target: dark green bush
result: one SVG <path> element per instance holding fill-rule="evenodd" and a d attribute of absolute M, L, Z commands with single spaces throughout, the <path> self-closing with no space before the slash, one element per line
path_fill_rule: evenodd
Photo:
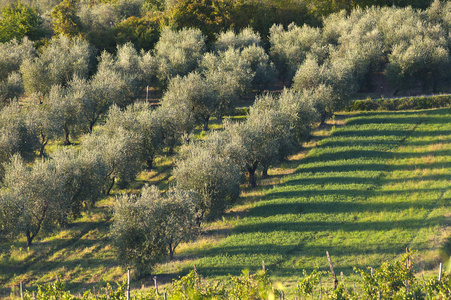
<path fill-rule="evenodd" d="M 351 105 L 347 107 L 346 111 L 368 111 L 383 110 L 387 111 L 408 110 L 415 110 L 447 107 L 451 105 L 451 95 L 438 95 L 434 96 L 409 97 L 393 99 L 389 99 L 373 100 L 369 99 L 363 100 L 355 100 Z"/>

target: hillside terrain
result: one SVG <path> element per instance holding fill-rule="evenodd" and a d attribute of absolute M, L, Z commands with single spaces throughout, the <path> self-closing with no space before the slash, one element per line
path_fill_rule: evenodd
<path fill-rule="evenodd" d="M 398 297 L 451 298 L 451 288 L 434 280 L 440 263 L 450 270 L 451 234 L 449 230 L 451 109 L 451 1 L 289 0 L 174 0 L 51 0 L 19 2 L 8 0 L 0 4 L 0 298 L 19 297 L 21 286 L 36 293 L 38 285 L 47 284 L 36 299 L 27 293 L 23 300 L 48 300 L 50 294 L 66 300 L 124 300 L 124 284 L 112 294 L 77 296 L 87 291 L 102 291 L 115 281 L 123 281 L 131 269 L 133 294 L 141 300 L 161 299 L 153 291 L 155 285 L 171 294 L 169 300 L 182 298 L 219 299 L 270 298 L 270 294 L 292 297 L 322 295 L 322 286 L 329 290 L 326 297 L 352 298 L 346 289 L 350 286 L 364 298 L 393 298 L 395 286 L 403 288 Z M 340 287 L 331 292 L 332 283 L 326 272 L 332 264 L 324 254 L 329 253 L 338 274 L 342 275 Z M 391 263 L 399 267 L 388 281 L 377 276 L 390 274 Z M 251 286 L 265 289 L 258 297 L 246 289 Z M 369 288 L 359 275 L 377 284 Z M 73 295 L 62 293 L 62 280 Z M 374 268 L 366 275 L 356 269 Z M 299 290 L 316 284 L 315 291 Z"/>
<path fill-rule="evenodd" d="M 181 245 L 174 261 L 161 264 L 154 273 L 162 283 L 188 271 L 196 265 L 198 272 L 210 279 L 218 279 L 230 273 L 236 275 L 243 269 L 258 270 L 265 261 L 266 267 L 277 280 L 283 282 L 288 293 L 304 269 L 310 271 L 316 268 L 327 270 L 328 266 L 324 251 L 331 253 L 336 269 L 353 278 L 353 267 L 365 268 L 398 258 L 407 247 L 416 251 L 416 271 L 427 276 L 435 273 L 438 265 L 451 250 L 442 248 L 450 234 L 449 219 L 451 152 L 450 109 L 420 111 L 364 113 L 346 116 L 345 125 L 341 127 L 343 115 L 338 115 L 331 125 L 333 131 L 321 131 L 317 134 L 328 134 L 304 155 L 294 157 L 274 170 L 258 190 L 244 190 L 239 204 L 228 211 L 220 221 L 206 224 L 200 239 L 193 243 Z M 68 229 L 41 239 L 29 250 L 22 248 L 23 240 L 15 243 L 1 260 L 2 287 L 7 288 L 24 281 L 26 286 L 48 282 L 58 275 L 67 282 L 69 290 L 82 292 L 95 286 L 99 289 L 106 281 L 123 279 L 124 271 L 115 259 L 108 241 L 109 209 L 112 200 L 99 203 L 98 207 L 71 225 Z M 150 286 L 150 277 L 135 280 L 134 287 Z M 282 173 L 293 173 L 282 177 Z"/>

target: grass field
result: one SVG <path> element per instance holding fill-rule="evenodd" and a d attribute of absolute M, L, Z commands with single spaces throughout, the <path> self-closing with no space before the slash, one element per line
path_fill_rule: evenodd
<path fill-rule="evenodd" d="M 450 235 L 451 211 L 448 203 L 451 199 L 450 185 L 451 169 L 451 109 L 404 112 L 376 112 L 347 116 L 345 126 L 339 126 L 340 115 L 331 123 L 338 125 L 329 132 L 320 131 L 325 137 L 305 155 L 301 153 L 270 172 L 271 177 L 262 182 L 256 190 L 244 190 L 238 204 L 220 220 L 204 225 L 203 236 L 196 242 L 180 245 L 174 262 L 164 262 L 156 268 L 156 274 L 164 281 L 185 273 L 195 264 L 200 274 L 212 279 L 219 279 L 230 274 L 239 274 L 242 269 L 259 270 L 263 261 L 275 280 L 281 281 L 288 294 L 304 269 L 310 271 L 315 268 L 329 270 L 325 251 L 330 253 L 337 273 L 343 272 L 351 283 L 355 278 L 353 267 L 364 268 L 397 258 L 408 247 L 416 251 L 416 269 L 428 276 L 434 272 L 442 258 L 440 249 Z M 116 260 L 108 238 L 108 229 L 111 222 L 110 207 L 114 201 L 110 198 L 99 203 L 98 207 L 68 228 L 37 240 L 32 249 L 24 249 L 24 239 L 0 249 L 0 281 L 3 295 L 22 280 L 28 285 L 50 281 L 58 274 L 67 281 L 69 289 L 78 292 L 88 288 L 105 286 L 105 282 L 123 278 L 124 270 Z M 161 167 L 160 173 L 143 174 L 141 183 L 159 178 L 168 179 L 166 161 Z M 150 283 L 150 277 L 135 281 L 135 287 Z"/>
<path fill-rule="evenodd" d="M 447 109 L 414 112 L 366 113 L 349 118 L 343 127 L 334 129 L 329 137 L 325 138 L 300 161 L 295 173 L 284 178 L 283 183 L 262 191 L 260 199 L 240 206 L 246 217 L 236 219 L 230 218 L 232 233 L 215 245 L 194 251 L 196 258 L 189 265 L 195 264 L 201 274 L 212 277 L 238 273 L 247 267 L 252 271 L 259 269 L 264 261 L 274 278 L 284 283 L 289 291 L 304 269 L 310 271 L 315 268 L 329 270 L 325 251 L 331 254 L 336 271 L 352 277 L 354 273 L 353 267 L 365 269 L 396 258 L 408 247 L 417 251 L 417 269 L 426 275 L 437 268 L 440 260 L 440 249 L 450 232 L 448 227 L 451 210 L 448 205 L 451 195 L 449 190 L 451 175 L 451 111 Z"/>

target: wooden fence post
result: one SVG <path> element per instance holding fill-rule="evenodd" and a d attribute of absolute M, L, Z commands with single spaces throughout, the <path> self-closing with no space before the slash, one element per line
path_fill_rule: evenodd
<path fill-rule="evenodd" d="M 425 291 L 426 299 L 428 299 L 428 297 L 426 285 L 424 277 L 424 274 L 422 274 L 423 283 L 424 291 Z"/>
<path fill-rule="evenodd" d="M 441 281 L 442 271 L 442 263 L 440 263 L 439 268 L 439 275 L 438 280 Z"/>
<path fill-rule="evenodd" d="M 20 281 L 20 296 L 21 300 L 23 300 L 23 281 Z"/>
<path fill-rule="evenodd" d="M 334 271 L 332 262 L 328 251 L 326 251 L 327 258 L 330 266 L 331 273 L 332 273 L 334 287 L 334 291 L 337 288 L 338 284 L 338 280 L 336 276 Z"/>
<path fill-rule="evenodd" d="M 130 300 L 130 269 L 128 269 L 127 272 L 127 286 L 126 299 L 129 300 Z"/>

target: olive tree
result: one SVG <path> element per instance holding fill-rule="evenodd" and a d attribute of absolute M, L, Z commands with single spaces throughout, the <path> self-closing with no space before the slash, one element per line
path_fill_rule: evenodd
<path fill-rule="evenodd" d="M 66 85 L 75 75 L 82 78 L 87 78 L 92 67 L 93 63 L 93 52 L 90 46 L 85 40 L 78 38 L 71 38 L 64 36 L 53 37 L 48 46 L 43 49 L 39 56 L 33 59 L 25 59 L 20 68 L 24 83 L 25 90 L 30 94 L 36 92 L 41 92 L 45 94 L 49 92 L 52 85 Z"/>
<path fill-rule="evenodd" d="M 161 37 L 155 46 L 155 56 L 158 62 L 159 67 L 157 76 L 162 86 L 166 86 L 171 78 L 177 75 L 183 76 L 196 69 L 198 65 L 198 62 L 202 57 L 206 49 L 205 41 L 205 37 L 199 29 L 190 28 L 186 28 L 176 31 L 174 31 L 166 27 L 161 33 Z"/>
<path fill-rule="evenodd" d="M 27 247 L 31 246 L 34 239 L 43 228 L 51 228 L 58 224 L 64 224 L 70 207 L 67 195 L 64 191 L 64 173 L 58 172 L 56 165 L 50 161 L 44 160 L 39 160 L 31 167 L 27 167 L 25 163 L 18 155 L 14 155 L 10 162 L 5 165 L 5 175 L 2 186 L 3 193 L 2 202 L 9 199 L 15 201 L 13 205 L 18 212 L 13 220 L 14 224 L 12 229 L 17 233 L 24 234 L 27 240 Z"/>
<path fill-rule="evenodd" d="M 439 24 L 446 30 L 450 31 L 451 27 L 451 3 L 450 1 L 446 1 L 446 2 L 438 0 L 434 0 L 431 4 L 431 5 L 426 11 L 426 13 L 430 22 L 434 24 Z"/>
<path fill-rule="evenodd" d="M 225 32 L 221 32 L 218 36 L 216 41 L 214 47 L 216 51 L 226 51 L 229 47 L 242 50 L 247 47 L 252 46 L 261 46 L 261 40 L 260 36 L 249 27 L 247 27 L 237 34 L 233 30 L 229 29 L 229 30 Z"/>
<path fill-rule="evenodd" d="M 138 73 L 139 59 L 135 50 L 131 45 L 127 44 L 118 47 L 118 54 L 115 56 L 105 51 L 101 55 L 96 74 L 93 76 L 91 84 L 94 90 L 95 97 L 99 97 L 99 101 L 103 101 L 107 103 L 108 107 L 113 103 L 123 106 L 132 102 L 137 97 L 139 83 L 138 78 Z"/>
<path fill-rule="evenodd" d="M 269 40 L 271 45 L 270 50 L 270 57 L 275 64 L 278 70 L 284 77 L 290 82 L 298 67 L 304 60 L 308 52 L 314 50 L 320 53 L 324 51 L 323 48 L 324 43 L 320 29 L 311 27 L 307 25 L 299 27 L 293 23 L 288 26 L 287 30 L 284 30 L 283 26 L 274 24 L 270 29 L 270 33 Z"/>
<path fill-rule="evenodd" d="M 145 164 L 150 171 L 155 154 L 162 149 L 163 143 L 163 132 L 161 115 L 147 103 L 141 103 L 137 102 L 126 107 L 125 109 L 121 110 L 118 106 L 114 105 L 109 109 L 107 121 L 103 128 L 111 133 L 118 128 L 122 128 L 125 130 L 137 135 L 138 139 L 136 158 L 136 160 Z"/>
<path fill-rule="evenodd" d="M 259 165 L 263 165 L 265 176 L 269 166 L 279 160 L 287 150 L 286 146 L 291 144 L 292 138 L 292 132 L 286 114 L 273 108 L 267 108 L 258 107 L 252 108 L 248 116 L 247 120 L 241 123 L 229 124 L 226 127 L 226 133 L 229 137 L 229 142 L 224 151 L 232 160 L 236 164 L 247 173 L 250 187 L 256 187 L 256 182 L 255 174 Z"/>
<path fill-rule="evenodd" d="M 34 239 L 42 229 L 51 229 L 57 226 L 65 226 L 70 218 L 78 218 L 84 205 L 93 205 L 100 196 L 100 186 L 103 185 L 106 171 L 99 156 L 94 153 L 86 151 L 79 152 L 74 148 L 56 149 L 51 158 L 38 160 L 32 165 L 27 165 L 23 159 L 17 154 L 13 156 L 9 162 L 4 164 L 5 168 L 5 173 L 0 192 L 0 216 L 8 216 L 0 221 L 0 235 L 10 235 L 25 234 L 27 241 L 27 246 L 31 246 Z"/>
<path fill-rule="evenodd" d="M 398 88 L 403 88 L 413 86 L 417 80 L 422 81 L 424 87 L 429 86 L 433 92 L 437 92 L 437 89 L 440 83 L 449 78 L 449 69 L 450 65 L 449 50 L 446 40 L 444 36 L 440 39 L 434 39 L 429 36 L 417 36 L 409 43 L 402 43 L 395 45 L 389 59 L 390 62 L 386 70 L 388 78 L 393 85 Z"/>
<path fill-rule="evenodd" d="M 383 61 L 382 57 L 386 55 L 384 48 L 383 36 L 378 26 L 381 10 L 378 8 L 373 7 L 365 10 L 358 8 L 353 10 L 350 16 L 344 17 L 338 13 L 339 18 L 326 18 L 325 23 L 324 36 L 330 35 L 331 30 L 336 32 L 335 41 L 336 48 L 329 52 L 332 60 L 341 56 L 353 65 L 353 72 L 358 84 L 361 89 L 371 84 L 369 76 L 370 74 L 381 70 L 383 65 Z M 328 39 L 333 39 L 329 36 Z"/>
<path fill-rule="evenodd" d="M 56 136 L 64 136 L 64 145 L 68 145 L 71 144 L 69 136 L 75 137 L 80 131 L 80 122 L 81 117 L 79 104 L 70 92 L 62 86 L 55 85 L 50 88 L 49 94 L 45 96 L 42 105 L 46 107 L 47 116 L 43 116 L 49 118 L 48 122 L 53 122 L 52 127 L 56 128 Z"/>
<path fill-rule="evenodd" d="M 29 119 L 32 120 L 33 127 L 36 131 L 37 136 L 39 145 L 39 156 L 42 158 L 45 154 L 45 149 L 48 143 L 52 140 L 58 139 L 65 135 L 63 131 L 60 120 L 60 115 L 57 110 L 50 109 L 50 107 L 43 102 L 45 98 L 40 93 L 36 93 L 29 96 L 25 99 L 27 107 L 22 109 L 27 112 L 26 113 Z"/>
<path fill-rule="evenodd" d="M 24 110 L 21 109 L 17 101 L 15 101 L 0 110 L 0 164 L 8 161 L 16 152 L 28 160 L 32 160 L 35 156 L 35 151 L 39 148 L 38 129 L 35 125 L 33 117 Z M 0 178 L 2 178 L 2 172 L 1 171 L 2 167 L 0 166 Z"/>
<path fill-rule="evenodd" d="M 160 121 L 163 139 L 164 146 L 168 148 L 168 154 L 172 156 L 175 146 L 180 142 L 180 138 L 185 134 L 191 132 L 195 125 L 195 119 L 192 113 L 192 109 L 187 101 L 182 101 L 173 106 L 174 101 L 170 101 L 162 101 L 162 105 L 155 112 L 156 116 Z"/>
<path fill-rule="evenodd" d="M 238 166 L 226 155 L 221 151 L 225 148 L 218 147 L 226 142 L 224 134 L 212 132 L 208 137 L 206 141 L 198 141 L 185 144 L 181 149 L 173 173 L 178 187 L 195 191 L 199 194 L 200 200 L 198 207 L 200 215 L 199 222 L 204 218 L 209 219 L 217 218 L 223 211 L 239 197 L 239 187 L 241 178 Z"/>
<path fill-rule="evenodd" d="M 92 207 L 98 199 L 102 196 L 101 192 L 106 174 L 106 167 L 98 153 L 84 150 L 78 150 L 74 148 L 65 148 L 55 150 L 51 155 L 52 163 L 56 165 L 57 173 L 63 176 L 64 180 L 62 189 L 67 198 L 68 206 L 67 215 L 72 218 L 80 217 L 83 207 Z"/>
<path fill-rule="evenodd" d="M 83 145 L 86 150 L 96 153 L 100 156 L 107 171 L 104 180 L 104 193 L 108 195 L 117 179 L 124 183 L 128 183 L 132 181 L 142 169 L 142 160 L 140 160 L 140 134 L 123 127 L 116 127 L 109 123 L 109 119 L 114 120 L 118 109 L 114 108 L 109 113 L 109 118 L 106 124 L 85 137 Z"/>
<path fill-rule="evenodd" d="M 15 197 L 10 193 L 0 189 L 0 240 L 7 240 L 10 238 L 14 237 L 17 232 L 16 228 L 17 224 L 17 221 L 20 217 L 21 212 L 20 207 L 20 199 Z"/>
<path fill-rule="evenodd" d="M 300 65 L 293 80 L 293 89 L 302 93 L 304 90 L 316 93 L 318 96 L 320 91 L 324 93 L 324 103 L 317 108 L 325 108 L 320 112 L 322 116 L 321 120 L 323 123 L 326 117 L 332 115 L 335 111 L 344 107 L 350 101 L 351 97 L 358 89 L 358 83 L 353 62 L 335 55 L 320 65 L 314 56 L 308 56 L 306 60 Z M 314 90 L 320 88 L 322 88 L 316 92 Z"/>
<path fill-rule="evenodd" d="M 272 102 L 270 96 L 258 97 L 250 110 L 246 122 L 250 131 L 250 138 L 256 137 L 258 141 L 251 141 L 245 148 L 251 150 L 248 162 L 246 166 L 249 176 L 251 186 L 255 187 L 255 178 L 253 172 L 255 172 L 255 162 L 258 162 L 263 168 L 262 173 L 262 177 L 267 177 L 268 168 L 272 165 L 279 162 L 293 152 L 298 145 L 296 139 L 294 128 L 290 122 L 289 112 L 277 108 L 277 103 L 275 100 L 269 108 L 265 105 Z M 257 155 L 259 145 L 265 149 L 261 149 Z M 267 102 L 262 106 L 262 102 Z"/>
<path fill-rule="evenodd" d="M 217 55 L 213 53 L 206 53 L 200 63 L 200 70 L 207 82 L 215 92 L 218 99 L 219 104 L 216 110 L 218 117 L 225 115 L 230 112 L 230 110 L 234 108 L 236 103 L 250 88 L 255 74 L 251 67 L 251 62 L 241 55 L 241 51 L 230 47 L 228 50 L 218 53 Z"/>
<path fill-rule="evenodd" d="M 125 194 L 117 198 L 114 208 L 114 221 L 111 227 L 111 235 L 117 251 L 118 259 L 128 266 L 134 268 L 141 274 L 150 272 L 156 263 L 162 260 L 169 254 L 169 259 L 173 258 L 175 251 L 180 242 L 188 241 L 197 236 L 200 230 L 196 222 L 196 208 L 198 199 L 196 193 L 181 190 L 175 187 L 171 188 L 163 195 L 157 187 L 146 185 L 142 190 L 140 195 L 129 195 Z"/>
<path fill-rule="evenodd" d="M 252 85 L 254 88 L 261 89 L 265 87 L 275 81 L 278 77 L 278 73 L 273 62 L 272 62 L 268 56 L 262 46 L 252 45 L 242 49 L 241 56 L 250 63 L 250 67 L 254 74 L 252 81 Z"/>
<path fill-rule="evenodd" d="M 35 54 L 36 50 L 33 45 L 33 43 L 26 37 L 21 40 L 14 39 L 8 42 L 0 43 L 0 81 L 7 79 L 11 72 L 19 71 L 21 65 L 24 60 L 33 58 Z"/>
<path fill-rule="evenodd" d="M 216 113 L 221 103 L 214 89 L 200 73 L 196 72 L 193 72 L 183 77 L 177 76 L 171 79 L 169 83 L 168 88 L 161 101 L 167 106 L 180 107 L 181 109 L 188 108 L 186 112 L 188 114 L 192 114 L 194 119 L 203 125 L 204 130 L 207 130 L 210 117 Z"/>
<path fill-rule="evenodd" d="M 91 132 L 94 125 L 102 114 L 106 113 L 111 105 L 115 104 L 122 107 L 132 103 L 137 99 L 144 86 L 151 84 L 155 80 L 156 74 L 156 59 L 148 52 L 137 53 L 137 52 L 130 43 L 118 47 L 117 55 L 113 55 L 104 51 L 100 57 L 97 71 L 90 80 L 85 80 L 77 78 L 70 82 L 72 93 L 77 95 L 81 101 L 82 115 L 88 127 L 88 131 Z"/>
<path fill-rule="evenodd" d="M 286 113 L 296 140 L 296 146 L 299 146 L 310 137 L 310 132 L 314 124 L 319 121 L 320 111 L 319 113 L 316 107 L 315 97 L 316 89 L 311 92 L 307 90 L 303 92 L 297 92 L 292 90 L 284 89 L 278 97 L 278 106 L 280 111 Z M 320 101 L 325 101 L 320 97 L 325 94 L 319 94 Z"/>
<path fill-rule="evenodd" d="M 133 129 L 140 135 L 140 151 L 142 159 L 145 163 L 148 170 L 152 168 L 155 155 L 162 150 L 163 144 L 163 132 L 161 114 L 159 114 L 148 104 L 136 103 L 126 109 L 129 110 L 135 115 Z"/>
<path fill-rule="evenodd" d="M 10 73 L 7 79 L 3 81 L 0 81 L 0 107 L 10 102 L 12 99 L 17 98 L 24 93 L 24 89 L 22 79 L 19 73 L 15 72 L 11 72 L 13 73 Z"/>

